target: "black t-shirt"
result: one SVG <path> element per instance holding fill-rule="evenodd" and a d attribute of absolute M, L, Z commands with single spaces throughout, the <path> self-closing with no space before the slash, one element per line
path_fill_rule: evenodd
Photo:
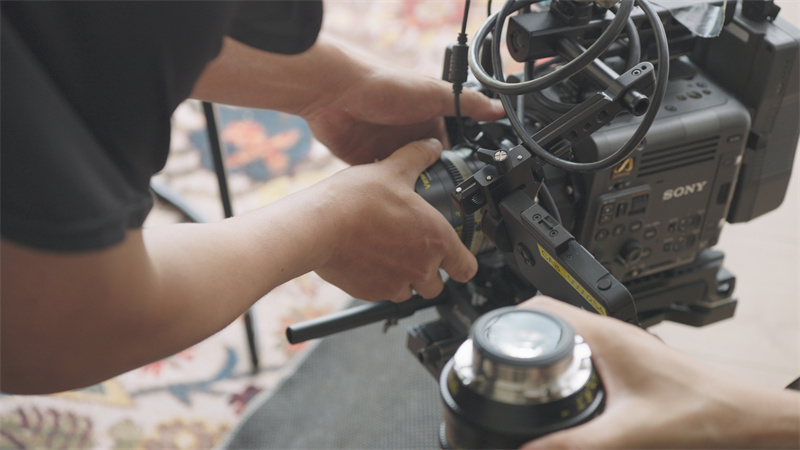
<path fill-rule="evenodd" d="M 168 154 L 171 116 L 176 107 L 187 98 L 203 68 L 220 52 L 223 35 L 266 51 L 289 54 L 302 52 L 313 44 L 321 26 L 322 1 L 207 2 L 107 2 L 13 2 L 3 1 L 0 94 L 0 229 L 4 238 L 33 247 L 59 251 L 90 250 L 120 243 L 127 229 L 140 227 L 153 204 L 149 188 L 150 177 L 163 168 Z"/>

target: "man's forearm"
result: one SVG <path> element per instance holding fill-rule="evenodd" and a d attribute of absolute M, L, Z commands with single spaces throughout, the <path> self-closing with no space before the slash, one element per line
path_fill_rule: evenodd
<path fill-rule="evenodd" d="M 307 52 L 296 55 L 283 55 L 264 52 L 245 45 L 231 38 L 225 38 L 220 54 L 205 69 L 196 83 L 190 97 L 202 100 L 240 106 L 275 110 L 300 115 L 308 108 L 313 108 L 332 93 L 341 91 L 345 86 L 350 85 L 359 73 L 356 61 L 343 52 L 338 46 L 321 37 Z"/>
<path fill-rule="evenodd" d="M 742 402 L 741 421 L 731 427 L 730 434 L 736 438 L 730 444 L 748 448 L 800 448 L 800 393 L 791 390 L 779 391 L 757 388 L 746 394 L 742 391 L 742 396 L 746 397 Z M 738 431 L 742 436 L 736 436 Z"/>
<path fill-rule="evenodd" d="M 104 250 L 71 254 L 61 254 L 38 251 L 4 241 L 2 248 L 2 358 L 1 389 L 6 392 L 23 393 L 55 392 L 89 385 L 170 355 L 207 337 L 226 326 L 271 289 L 322 264 L 330 251 L 331 234 L 338 232 L 336 217 L 328 212 L 325 223 L 318 220 L 325 199 L 315 202 L 304 192 L 263 209 L 218 223 L 173 225 L 160 228 L 130 231 L 122 243 Z"/>

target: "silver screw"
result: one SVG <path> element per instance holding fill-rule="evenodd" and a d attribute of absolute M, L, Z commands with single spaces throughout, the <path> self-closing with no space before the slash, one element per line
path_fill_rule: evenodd
<path fill-rule="evenodd" d="M 492 176 L 487 176 L 486 179 L 487 181 L 491 181 L 492 180 Z"/>
<path fill-rule="evenodd" d="M 508 156 L 507 152 L 503 150 L 498 150 L 494 155 L 494 160 L 498 162 L 502 162 L 502 161 L 506 160 L 507 156 Z"/>
<path fill-rule="evenodd" d="M 457 187 L 455 190 L 456 193 L 460 193 L 462 192 L 462 188 L 461 187 Z"/>

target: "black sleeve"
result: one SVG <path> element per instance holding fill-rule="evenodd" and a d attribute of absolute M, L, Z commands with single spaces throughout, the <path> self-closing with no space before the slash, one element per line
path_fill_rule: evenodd
<path fill-rule="evenodd" d="M 187 97 L 204 66 L 219 53 L 223 37 L 236 11 L 235 3 L 217 2 L 2 2 L 1 94 L 0 191 L 1 213 L 0 227 L 3 237 L 31 247 L 57 251 L 97 250 L 120 242 L 128 229 L 141 227 L 153 203 L 149 189 L 149 178 L 164 166 L 169 150 L 172 112 Z"/>
<path fill-rule="evenodd" d="M 323 13 L 322 0 L 305 0 L 303 1 L 247 1 L 241 2 L 228 35 L 244 44 L 270 52 L 285 54 L 295 54 L 303 52 L 313 45 L 321 28 Z"/>
<path fill-rule="evenodd" d="M 265 2 L 157 2 L 56 1 L 50 2 L 1 2 L 2 24 L 0 111 L 2 122 L 0 145 L 0 231 L 3 237 L 28 246 L 57 251 L 78 251 L 103 248 L 120 242 L 128 229 L 141 227 L 153 203 L 149 189 L 150 176 L 162 169 L 168 157 L 171 127 L 170 118 L 178 104 L 186 99 L 203 69 L 220 51 L 223 36 L 228 35 L 248 45 L 268 51 L 290 53 L 303 51 L 314 43 L 321 23 L 321 1 Z"/>
<path fill-rule="evenodd" d="M 127 228 L 140 226 L 153 202 L 146 193 L 133 189 L 119 168 L 109 156 L 101 142 L 65 97 L 49 78 L 47 71 L 29 50 L 12 25 L 2 16 L 2 86 L 0 90 L 2 127 L 0 170 L 2 219 L 0 225 L 4 237 L 29 246 L 59 251 L 82 250 L 104 247 L 122 240 Z"/>

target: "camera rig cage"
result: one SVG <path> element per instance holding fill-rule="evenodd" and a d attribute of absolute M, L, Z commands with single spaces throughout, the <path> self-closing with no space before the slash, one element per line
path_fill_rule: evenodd
<path fill-rule="evenodd" d="M 770 0 L 668 2 L 623 0 L 618 3 L 554 0 L 543 8 L 535 2 L 511 0 L 483 23 L 471 47 L 466 47 L 465 18 L 459 42 L 446 50 L 443 78 L 454 83 L 457 115 L 446 120 L 452 148 L 420 176 L 415 190 L 447 218 L 480 262 L 477 275 L 465 285 L 448 279 L 440 296 L 429 300 L 416 295 L 404 303 L 380 301 L 288 327 L 287 339 L 296 343 L 384 320 L 387 327 L 423 308 L 436 307 L 440 319 L 409 328 L 407 347 L 435 377 L 467 336 L 472 323 L 487 311 L 521 302 L 539 293 L 647 328 L 666 319 L 699 327 L 731 317 L 736 307 L 735 276 L 723 267 L 724 254 L 714 248 L 725 222 L 747 222 L 778 207 L 786 194 L 800 131 L 800 31 L 777 16 L 780 9 Z M 462 84 L 502 100 L 508 118 L 480 124 L 460 116 L 458 99 Z M 522 73 L 503 79 L 499 37 L 507 19 L 506 47 L 510 56 L 525 66 Z"/>

